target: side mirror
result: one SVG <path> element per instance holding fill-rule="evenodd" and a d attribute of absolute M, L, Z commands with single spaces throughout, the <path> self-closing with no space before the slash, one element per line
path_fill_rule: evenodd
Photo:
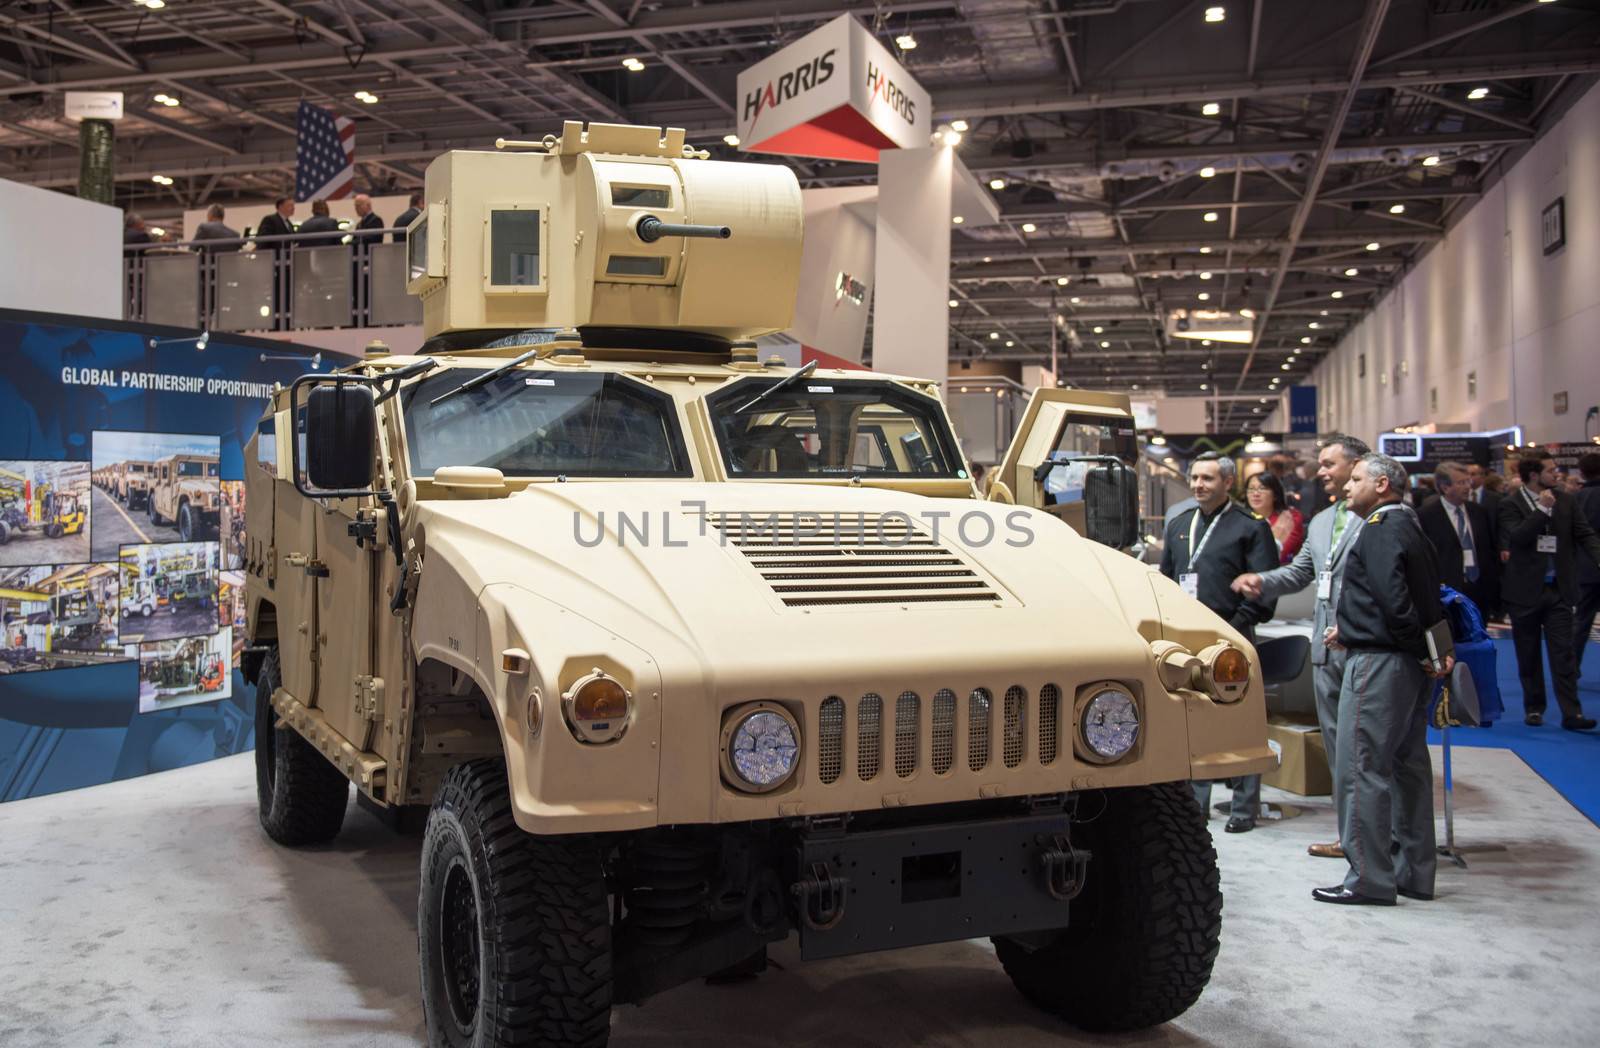
<path fill-rule="evenodd" d="M 1086 537 L 1101 544 L 1125 550 L 1135 545 L 1139 539 L 1138 493 L 1135 471 L 1124 462 L 1108 462 L 1090 469 L 1085 478 Z"/>
<path fill-rule="evenodd" d="M 376 404 L 373 391 L 367 383 L 338 383 L 313 386 L 307 397 L 304 418 L 305 473 L 313 495 L 345 495 L 368 492 L 372 485 L 372 467 L 377 430 Z"/>

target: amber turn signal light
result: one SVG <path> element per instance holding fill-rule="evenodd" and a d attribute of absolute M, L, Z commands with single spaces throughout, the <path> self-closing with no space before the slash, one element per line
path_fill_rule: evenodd
<path fill-rule="evenodd" d="M 1250 664 L 1246 654 L 1235 648 L 1229 648 L 1218 655 L 1213 664 L 1212 671 L 1213 679 L 1220 684 L 1243 684 L 1248 681 L 1250 673 Z"/>
<path fill-rule="evenodd" d="M 582 686 L 574 696 L 572 711 L 574 718 L 580 721 L 591 722 L 611 721 L 625 716 L 627 712 L 627 693 L 620 683 L 609 677 L 592 679 Z"/>

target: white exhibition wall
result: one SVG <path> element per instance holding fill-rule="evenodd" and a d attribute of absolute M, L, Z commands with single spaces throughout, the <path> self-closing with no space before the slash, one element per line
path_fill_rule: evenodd
<path fill-rule="evenodd" d="M 1544 442 L 1585 440 L 1585 412 L 1600 401 L 1600 86 L 1583 96 L 1338 345 L 1306 381 L 1318 387 L 1322 429 L 1342 429 L 1364 438 L 1412 422 L 1464 423 L 1471 431 L 1522 424 L 1528 440 Z M 1565 198 L 1566 246 L 1547 256 L 1542 251 L 1541 212 L 1560 198 Z M 1557 399 L 1564 392 L 1568 408 L 1558 415 Z"/>
<path fill-rule="evenodd" d="M 122 320 L 122 210 L 62 193 L 0 179 L 0 307 L 58 313 L 105 319 Z"/>

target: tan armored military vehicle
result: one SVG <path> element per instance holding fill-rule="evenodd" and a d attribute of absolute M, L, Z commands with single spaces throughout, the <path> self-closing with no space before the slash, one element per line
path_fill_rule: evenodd
<path fill-rule="evenodd" d="M 209 456 L 174 455 L 154 463 L 150 472 L 147 505 L 149 517 L 156 524 L 170 523 L 176 526 L 181 540 L 187 542 L 204 536 L 203 528 L 214 534 L 219 529 L 221 496 L 218 458 Z"/>
<path fill-rule="evenodd" d="M 1254 652 L 1237 633 L 1165 579 L 1115 549 L 1133 533 L 1125 471 L 1097 458 L 1082 526 L 1106 531 L 1096 543 L 1037 508 L 978 500 L 935 385 L 925 380 L 764 362 L 750 340 L 790 323 L 800 258 L 801 200 L 794 176 L 782 167 L 709 161 L 684 145 L 683 131 L 573 124 L 535 149 L 447 153 L 428 166 L 425 213 L 409 228 L 411 290 L 422 297 L 428 340 L 419 356 L 369 359 L 333 375 L 308 375 L 276 395 L 247 451 L 247 677 L 257 685 L 259 818 L 270 837 L 289 846 L 327 841 L 339 833 L 352 781 L 363 804 L 396 818 L 426 809 L 418 921 L 422 995 L 433 1044 L 603 1044 L 610 1008 L 712 973 L 761 967 L 767 946 L 796 934 L 805 959 L 990 935 L 1015 985 L 1036 1003 L 1090 1029 L 1142 1028 L 1177 1016 L 1203 991 L 1217 950 L 1221 901 L 1211 839 L 1185 780 L 1259 772 L 1272 764 Z M 1096 398 L 1052 390 L 1040 401 L 1091 410 Z"/>
<path fill-rule="evenodd" d="M 156 464 L 147 461 L 131 460 L 119 464 L 116 468 L 117 497 L 131 509 L 149 505 L 149 501 L 151 477 Z"/>

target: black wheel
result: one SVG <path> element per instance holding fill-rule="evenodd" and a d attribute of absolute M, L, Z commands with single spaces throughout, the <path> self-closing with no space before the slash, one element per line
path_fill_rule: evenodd
<path fill-rule="evenodd" d="M 179 508 L 177 522 L 180 538 L 183 542 L 191 542 L 194 538 L 194 523 L 192 509 L 188 503 L 182 503 Z"/>
<path fill-rule="evenodd" d="M 437 791 L 427 823 L 422 851 L 417 940 L 429 1045 L 480 1048 L 511 1045 L 601 1047 L 608 1042 L 612 984 L 609 908 L 600 852 L 594 842 L 582 837 L 536 837 L 517 828 L 511 810 L 509 788 L 502 760 L 477 760 L 450 769 Z"/>
<path fill-rule="evenodd" d="M 152 524 L 159 525 L 164 523 L 154 504 L 152 499 L 146 502 L 147 514 Z"/>
<path fill-rule="evenodd" d="M 287 847 L 323 843 L 332 840 L 341 828 L 348 800 L 349 780 L 298 733 L 287 727 L 275 727 L 276 715 L 271 706 L 271 697 L 280 684 L 279 653 L 275 648 L 264 656 L 256 686 L 256 766 L 260 823 L 271 839 Z"/>
<path fill-rule="evenodd" d="M 58 523 L 52 523 L 46 527 L 46 534 L 49 539 L 58 539 L 65 533 L 62 525 Z"/>
<path fill-rule="evenodd" d="M 1215 853 L 1204 819 L 1186 783 L 1109 790 L 1082 798 L 1078 814 L 1087 821 L 1074 826 L 1074 842 L 1092 850 L 1084 891 L 1071 905 L 1070 925 L 1044 946 L 1006 938 L 995 939 L 998 958 L 1018 989 L 1035 1004 L 1088 1031 L 1105 1032 L 1145 1029 L 1178 1017 L 1197 1001 L 1209 980 L 1218 950 L 1223 902 Z"/>

